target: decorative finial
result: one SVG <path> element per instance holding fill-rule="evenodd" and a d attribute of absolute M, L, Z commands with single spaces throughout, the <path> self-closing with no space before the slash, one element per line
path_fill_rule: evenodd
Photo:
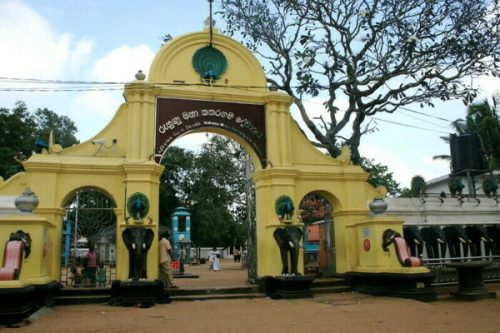
<path fill-rule="evenodd" d="M 369 204 L 369 208 L 372 212 L 373 214 L 377 215 L 385 213 L 386 209 L 387 211 L 388 206 L 387 202 L 385 202 L 383 198 L 375 197 Z"/>
<path fill-rule="evenodd" d="M 135 75 L 136 80 L 142 81 L 145 80 L 146 76 L 143 72 L 142 70 L 138 70 L 138 71 Z"/>
<path fill-rule="evenodd" d="M 16 207 L 19 210 L 23 213 L 32 213 L 33 210 L 37 208 L 39 202 L 38 198 L 34 192 L 33 192 L 28 188 L 26 188 L 22 195 L 16 197 L 15 202 L 14 202 Z"/>

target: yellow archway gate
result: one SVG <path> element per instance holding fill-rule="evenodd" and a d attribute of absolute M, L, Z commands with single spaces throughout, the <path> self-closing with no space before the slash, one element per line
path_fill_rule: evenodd
<path fill-rule="evenodd" d="M 0 184 L 0 195 L 19 195 L 27 187 L 37 194 L 40 202 L 34 218 L 44 222 L 15 223 L 32 234 L 32 239 L 49 239 L 50 247 L 44 275 L 55 281 L 59 279 L 63 209 L 62 204 L 69 193 L 79 188 L 89 186 L 105 189 L 116 203 L 117 229 L 117 279 L 126 280 L 128 276 L 128 252 L 122 241 L 122 232 L 127 228 L 140 226 L 153 230 L 155 237 L 147 259 L 147 273 L 150 280 L 158 277 L 157 252 L 159 178 L 164 169 L 158 162 L 171 141 L 186 133 L 207 130 L 227 135 L 243 145 L 252 158 L 256 167 L 253 179 L 256 188 L 257 276 L 280 275 L 281 265 L 278 247 L 273 237 L 273 231 L 284 226 L 275 214 L 274 201 L 282 195 L 290 196 L 297 208 L 302 197 L 313 191 L 321 191 L 332 204 L 334 211 L 337 273 L 400 274 L 425 274 L 429 271 L 421 267 L 402 267 L 393 248 L 386 252 L 381 249 L 382 232 L 389 228 L 402 233 L 402 221 L 388 216 L 375 216 L 368 211 L 368 203 L 374 198 L 385 194 L 383 189 L 373 187 L 367 183 L 368 175 L 359 166 L 351 165 L 349 148 L 344 148 L 342 155 L 335 159 L 320 152 L 309 142 L 290 115 L 291 98 L 284 93 L 268 90 L 262 67 L 253 55 L 238 42 L 215 32 L 210 40 L 207 31 L 182 36 L 171 41 L 160 50 L 153 61 L 147 79 L 139 73 L 135 80 L 125 86 L 124 95 L 126 102 L 120 106 L 111 122 L 91 140 L 65 150 L 51 142 L 43 153 L 34 155 L 24 162 L 25 173 L 19 174 Z M 149 201 L 149 212 L 138 220 L 131 217 L 127 210 L 127 200 L 135 193 L 143 194 Z M 12 230 L 12 223 L 4 223 L 5 218 L 0 218 L 1 243 Z M 31 277 L 23 270 L 20 280 L 27 285 Z M 29 266 L 31 261 L 41 261 L 35 254 L 24 262 Z M 296 218 L 286 222 L 291 225 L 299 225 L 300 221 Z M 370 242 L 372 246 L 366 249 L 365 243 Z M 0 289 L 5 286 L 0 280 Z"/>

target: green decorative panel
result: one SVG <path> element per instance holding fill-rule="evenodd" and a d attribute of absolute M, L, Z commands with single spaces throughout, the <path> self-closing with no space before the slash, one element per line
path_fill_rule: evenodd
<path fill-rule="evenodd" d="M 142 193 L 136 192 L 130 196 L 127 201 L 127 210 L 129 214 L 132 218 L 136 220 L 140 220 L 144 218 L 148 214 L 149 210 L 149 199 Z"/>
<path fill-rule="evenodd" d="M 227 61 L 223 53 L 218 50 L 212 46 L 206 46 L 196 51 L 194 55 L 192 60 L 193 66 L 197 73 L 199 73 L 201 78 L 207 80 L 218 80 L 225 71 L 227 67 Z"/>

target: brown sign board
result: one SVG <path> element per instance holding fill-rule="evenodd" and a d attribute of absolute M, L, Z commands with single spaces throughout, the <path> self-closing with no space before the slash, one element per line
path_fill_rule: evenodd
<path fill-rule="evenodd" d="M 198 100 L 174 99 L 170 98 L 157 98 L 156 112 L 155 147 L 155 161 L 159 163 L 167 147 L 177 138 L 192 131 L 203 128 L 220 128 L 231 132 L 237 135 L 247 142 L 254 150 L 261 162 L 263 168 L 266 166 L 267 156 L 266 152 L 265 111 L 264 105 L 219 102 Z"/>

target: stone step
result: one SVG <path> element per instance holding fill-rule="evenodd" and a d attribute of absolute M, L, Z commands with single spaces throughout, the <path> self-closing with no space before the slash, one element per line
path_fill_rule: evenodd
<path fill-rule="evenodd" d="M 110 294 L 106 295 L 83 295 L 61 296 L 59 295 L 55 297 L 55 305 L 68 305 L 89 304 L 100 304 L 105 303 L 110 300 L 111 296 Z"/>
<path fill-rule="evenodd" d="M 351 287 L 346 285 L 340 285 L 336 286 L 322 286 L 318 287 L 314 286 L 311 289 L 313 294 L 318 294 L 337 293 L 348 292 L 352 291 Z"/>
<path fill-rule="evenodd" d="M 191 301 L 216 300 L 246 298 L 261 298 L 266 296 L 259 292 L 259 286 L 255 285 L 247 285 L 243 286 L 223 287 L 210 288 L 174 289 L 167 289 L 172 301 Z M 59 290 L 55 298 L 55 305 L 88 304 L 106 303 L 111 297 L 111 288 L 64 288 Z M 313 294 L 319 294 L 347 292 L 351 290 L 344 279 L 318 279 L 313 282 L 311 289 Z"/>
<path fill-rule="evenodd" d="M 175 289 L 167 289 L 171 296 L 179 296 L 202 295 L 215 295 L 246 294 L 250 294 L 260 292 L 258 286 L 252 285 L 250 286 L 239 286 L 231 287 L 209 288 L 197 288 L 181 289 L 183 288 Z"/>
<path fill-rule="evenodd" d="M 217 300 L 240 299 L 248 299 L 265 298 L 266 296 L 260 293 L 246 293 L 242 294 L 202 294 L 194 295 L 170 296 L 172 302 L 187 301 L 198 301 Z"/>

